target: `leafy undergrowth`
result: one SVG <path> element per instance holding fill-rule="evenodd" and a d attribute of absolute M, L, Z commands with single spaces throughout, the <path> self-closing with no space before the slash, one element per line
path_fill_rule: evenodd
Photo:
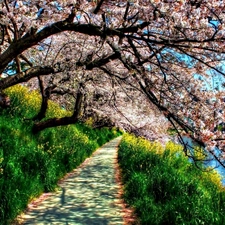
<path fill-rule="evenodd" d="M 21 211 L 25 209 L 29 201 L 42 193 L 54 190 L 58 181 L 63 175 L 79 165 L 98 147 L 120 134 L 116 129 L 110 130 L 106 128 L 95 130 L 84 124 L 79 124 L 47 129 L 36 135 L 31 134 L 32 121 L 26 119 L 33 117 L 38 112 L 41 101 L 38 92 L 30 92 L 24 87 L 19 85 L 7 90 L 7 92 L 11 97 L 11 107 L 0 111 L 0 224 L 9 224 L 11 220 L 17 216 Z M 51 103 L 48 112 L 48 116 L 55 117 L 64 116 L 70 113 L 61 109 L 58 105 Z"/>
<path fill-rule="evenodd" d="M 182 152 L 181 147 L 170 142 L 165 148 L 156 143 L 151 143 L 141 138 L 137 138 L 126 134 L 123 138 L 119 148 L 119 163 L 121 167 L 123 180 L 125 186 L 124 195 L 125 201 L 130 205 L 134 207 L 141 224 L 152 225 L 174 224 L 195 225 L 211 224 L 218 225 L 225 224 L 225 191 L 221 183 L 219 174 L 214 171 L 208 172 L 204 172 L 198 169 L 192 164 L 188 160 Z"/>

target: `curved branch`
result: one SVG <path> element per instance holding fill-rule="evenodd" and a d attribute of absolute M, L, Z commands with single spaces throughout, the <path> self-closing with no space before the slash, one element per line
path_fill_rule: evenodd
<path fill-rule="evenodd" d="M 66 31 L 74 31 L 80 33 L 86 34 L 90 36 L 98 36 L 102 37 L 109 36 L 115 36 L 124 37 L 126 33 L 136 32 L 140 29 L 142 29 L 150 24 L 147 21 L 139 25 L 129 27 L 125 28 L 120 28 L 116 29 L 106 28 L 103 33 L 101 26 L 89 24 L 70 23 L 67 19 L 63 21 L 56 22 L 48 26 L 37 32 L 31 28 L 31 31 L 27 33 L 21 38 L 11 43 L 7 50 L 0 56 L 0 73 L 2 73 L 7 65 L 17 56 L 21 54 L 24 51 L 35 45 L 39 42 L 52 35 L 60 33 Z"/>
<path fill-rule="evenodd" d="M 46 66 L 42 67 L 41 66 L 38 66 L 31 68 L 23 72 L 16 74 L 13 76 L 7 77 L 1 80 L 0 81 L 0 90 L 3 90 L 9 87 L 20 83 L 25 82 L 29 80 L 34 77 L 44 75 L 48 75 L 56 72 L 53 67 Z"/>
<path fill-rule="evenodd" d="M 45 121 L 40 121 L 42 122 L 35 123 L 32 129 L 32 131 L 34 134 L 39 132 L 47 128 L 54 127 L 63 126 L 76 123 L 78 121 L 78 117 L 80 113 L 81 109 L 82 99 L 83 99 L 83 95 L 79 90 L 76 97 L 76 101 L 75 103 L 73 115 L 69 117 L 56 118 L 52 118 Z"/>
<path fill-rule="evenodd" d="M 93 13 L 96 14 L 98 13 L 100 9 L 102 4 L 103 4 L 104 0 L 100 0 L 98 4 Z"/>

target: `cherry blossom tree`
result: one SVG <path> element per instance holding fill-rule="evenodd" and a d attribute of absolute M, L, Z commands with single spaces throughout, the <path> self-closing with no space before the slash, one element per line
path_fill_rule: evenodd
<path fill-rule="evenodd" d="M 177 132 L 180 140 L 184 145 L 185 153 L 192 157 L 196 155 L 194 151 L 189 151 L 182 138 L 183 135 L 189 136 L 199 144 L 205 148 L 204 153 L 213 156 L 221 165 L 225 166 L 224 155 L 225 148 L 224 135 L 224 125 L 225 113 L 224 109 L 225 99 L 224 91 L 215 89 L 210 82 L 213 71 L 225 76 L 223 64 L 224 63 L 225 31 L 224 23 L 225 15 L 225 5 L 223 1 L 203 0 L 149 0 L 111 1 L 107 0 L 89 1 L 84 0 L 76 1 L 8 1 L 0 1 L 0 42 L 1 46 L 0 65 L 0 72 L 4 75 L 0 81 L 0 87 L 1 91 L 13 85 L 23 82 L 27 82 L 33 78 L 37 79 L 43 100 L 40 113 L 35 117 L 34 131 L 38 131 L 50 126 L 63 125 L 76 122 L 79 115 L 83 99 L 90 99 L 96 95 L 97 86 L 102 87 L 110 93 L 107 102 L 116 108 L 119 97 L 122 93 L 135 104 L 143 109 L 147 106 L 158 110 L 172 125 Z M 63 100 L 73 104 L 74 113 L 72 117 L 60 119 L 56 118 L 43 122 L 47 103 L 49 98 L 59 98 L 55 95 L 66 96 Z M 16 67 L 13 75 L 11 67 Z M 89 103 L 83 101 L 84 105 Z"/>

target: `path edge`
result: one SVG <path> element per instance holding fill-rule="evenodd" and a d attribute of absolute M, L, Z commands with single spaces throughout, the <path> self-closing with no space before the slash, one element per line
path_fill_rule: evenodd
<path fill-rule="evenodd" d="M 135 213 L 135 209 L 128 205 L 125 201 L 123 197 L 124 193 L 124 188 L 122 180 L 122 170 L 119 165 L 118 156 L 119 146 L 122 140 L 122 136 L 121 135 L 121 139 L 118 143 L 116 147 L 116 156 L 114 160 L 115 179 L 116 182 L 119 188 L 117 197 L 119 200 L 119 204 L 121 204 L 123 213 L 123 220 L 124 224 L 122 225 L 140 225 L 140 222 L 139 222 Z"/>

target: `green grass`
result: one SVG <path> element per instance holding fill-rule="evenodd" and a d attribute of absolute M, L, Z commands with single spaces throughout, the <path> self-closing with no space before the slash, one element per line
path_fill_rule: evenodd
<path fill-rule="evenodd" d="M 98 130 L 94 130 L 87 125 L 79 123 L 72 125 L 47 129 L 34 136 L 31 132 L 33 122 L 26 118 L 32 118 L 39 110 L 41 101 L 38 92 L 30 92 L 24 87 L 19 85 L 5 91 L 11 96 L 11 107 L 0 111 L 0 224 L 9 224 L 21 211 L 25 209 L 29 201 L 44 192 L 53 191 L 57 186 L 57 182 L 63 175 L 79 165 L 89 156 L 93 153 L 94 150 L 106 142 L 121 134 L 115 129 L 111 130 L 104 128 Z M 60 108 L 57 104 L 51 103 L 47 114 L 49 117 L 70 115 L 70 113 Z"/>
<path fill-rule="evenodd" d="M 217 225 L 225 224 L 225 191 L 221 184 L 221 177 L 215 171 L 207 172 L 203 172 L 190 163 L 183 153 L 181 147 L 170 142 L 165 148 L 156 143 L 151 143 L 143 139 L 129 135 L 125 135 L 123 138 L 119 148 L 119 162 L 122 170 L 122 174 L 124 185 L 124 197 L 127 203 L 135 208 L 136 212 L 141 224 L 152 225 L 176 224 L 183 225 L 204 225 L 208 224 Z"/>

